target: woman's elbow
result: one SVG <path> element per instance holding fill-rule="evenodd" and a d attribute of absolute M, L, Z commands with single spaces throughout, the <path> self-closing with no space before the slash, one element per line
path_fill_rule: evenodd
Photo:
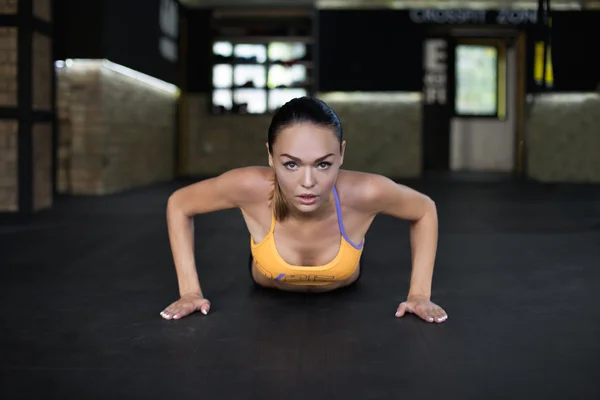
<path fill-rule="evenodd" d="M 435 201 L 430 197 L 429 196 L 425 196 L 425 201 L 427 209 L 434 212 L 435 214 L 437 211 L 437 209 Z"/>
<path fill-rule="evenodd" d="M 423 217 L 421 218 L 430 218 L 437 219 L 437 209 L 435 201 L 428 196 L 424 195 L 423 202 L 424 203 L 423 208 Z"/>
<path fill-rule="evenodd" d="M 166 208 L 167 215 L 181 214 L 185 214 L 182 200 L 181 191 L 177 190 L 171 194 L 168 198 Z"/>

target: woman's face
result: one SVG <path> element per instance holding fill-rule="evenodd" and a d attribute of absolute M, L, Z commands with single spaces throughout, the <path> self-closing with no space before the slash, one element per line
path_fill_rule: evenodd
<path fill-rule="evenodd" d="M 281 190 L 291 208 L 304 213 L 312 212 L 328 202 L 329 196 L 337 178 L 338 172 L 343 162 L 345 147 L 344 141 L 340 152 L 340 144 L 334 132 L 329 128 L 306 123 L 299 123 L 290 126 L 281 131 L 273 146 L 272 152 L 269 156 L 269 164 L 274 170 Z"/>

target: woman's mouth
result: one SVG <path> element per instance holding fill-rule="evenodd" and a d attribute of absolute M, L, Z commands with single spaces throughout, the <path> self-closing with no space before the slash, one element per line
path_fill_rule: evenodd
<path fill-rule="evenodd" d="M 300 202 L 305 205 L 310 205 L 315 203 L 316 202 L 317 196 L 316 195 L 308 194 L 305 194 L 298 196 Z"/>

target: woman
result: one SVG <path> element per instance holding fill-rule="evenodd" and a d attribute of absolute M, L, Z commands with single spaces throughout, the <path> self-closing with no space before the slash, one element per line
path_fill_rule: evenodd
<path fill-rule="evenodd" d="M 160 313 L 164 319 L 179 319 L 197 311 L 208 314 L 211 302 L 204 297 L 198 280 L 193 249 L 193 215 L 233 208 L 241 210 L 250 234 L 251 259 L 250 264 L 251 275 L 258 285 L 288 291 L 330 291 L 353 284 L 358 279 L 365 235 L 376 215 L 385 214 L 412 221 L 411 238 L 413 266 L 408 298 L 397 307 L 396 316 L 401 317 L 407 312 L 414 313 L 428 322 L 444 322 L 447 318 L 445 311 L 430 300 L 432 279 L 438 234 L 436 207 L 430 198 L 380 175 L 341 170 L 346 146 L 338 117 L 325 103 L 311 97 L 296 98 L 283 105 L 273 117 L 268 133 L 267 151 L 269 167 L 250 167 L 231 170 L 215 178 L 205 180 L 180 189 L 170 196 L 167 208 L 168 230 L 179 284 L 180 298 Z"/>

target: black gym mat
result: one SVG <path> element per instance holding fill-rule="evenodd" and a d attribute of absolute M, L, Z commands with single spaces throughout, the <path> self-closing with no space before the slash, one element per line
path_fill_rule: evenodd
<path fill-rule="evenodd" d="M 5 399 L 330 399 L 590 399 L 600 397 L 600 311 L 597 293 L 600 288 L 600 187 L 588 186 L 557 186 L 501 181 L 485 184 L 436 180 L 408 183 L 435 199 L 440 217 L 440 239 L 432 299 L 450 314 L 444 324 L 427 323 L 412 315 L 394 318 L 395 309 L 406 296 L 410 274 L 408 223 L 385 217 L 377 218 L 367 238 L 364 272 L 358 286 L 335 293 L 305 295 L 261 290 L 252 284 L 247 267 L 249 240 L 239 211 L 229 211 L 196 217 L 196 252 L 201 284 L 213 307 L 208 317 L 198 313 L 178 321 L 163 320 L 158 313 L 178 296 L 166 229 L 164 207 L 168 194 L 183 183 L 166 184 L 101 198 L 59 198 L 54 208 L 29 220 L 5 217 L 0 225 L 0 398 Z"/>

